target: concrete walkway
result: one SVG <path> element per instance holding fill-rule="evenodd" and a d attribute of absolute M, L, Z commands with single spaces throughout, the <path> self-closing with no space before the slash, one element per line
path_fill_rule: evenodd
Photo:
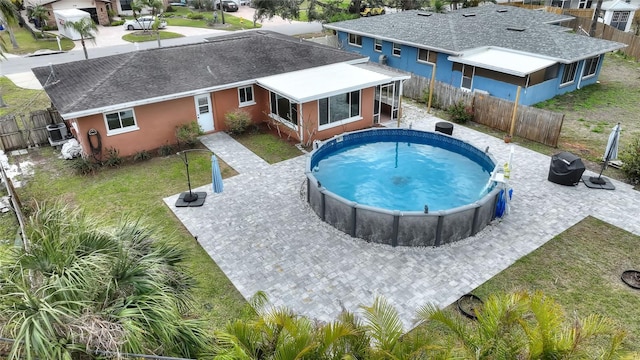
<path fill-rule="evenodd" d="M 417 308 L 428 303 L 443 307 L 452 303 L 516 261 L 587 216 L 592 215 L 640 236 L 640 221 L 637 216 L 640 193 L 627 184 L 615 181 L 616 191 L 592 190 L 581 184 L 575 187 L 562 186 L 547 181 L 550 157 L 516 146 L 511 181 L 514 191 L 510 215 L 493 223 L 475 236 L 454 244 L 438 248 L 397 248 L 369 243 L 349 236 L 320 221 L 303 199 L 305 155 L 269 166 L 255 159 L 255 155 L 233 141 L 223 132 L 203 137 L 203 142 L 226 162 L 238 170 L 240 174 L 226 180 L 223 194 L 212 194 L 210 185 L 197 189 L 209 193 L 204 206 L 200 208 L 177 208 L 173 206 L 178 194 L 164 200 L 246 299 L 259 290 L 265 291 L 275 305 L 284 305 L 301 314 L 324 321 L 331 321 L 344 308 L 356 312 L 360 304 L 370 305 L 376 295 L 383 295 L 397 308 L 407 329 L 411 327 Z M 510 146 L 501 140 L 457 125 L 452 136 L 465 140 L 482 149 L 488 147 L 499 163 L 504 163 L 508 158 Z M 432 130 L 438 119 L 411 105 L 404 105 L 403 128 L 411 124 L 414 129 Z"/>

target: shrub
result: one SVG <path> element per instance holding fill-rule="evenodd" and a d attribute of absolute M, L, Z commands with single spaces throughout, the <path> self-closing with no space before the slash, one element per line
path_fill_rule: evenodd
<path fill-rule="evenodd" d="M 225 114 L 225 123 L 227 127 L 228 132 L 234 134 L 239 134 L 244 133 L 247 129 L 252 123 L 251 114 L 245 110 L 239 109 L 234 110 Z"/>
<path fill-rule="evenodd" d="M 198 141 L 197 136 L 204 134 L 196 120 L 191 122 L 177 127 L 176 131 L 176 135 L 179 144 L 184 144 L 188 147 L 194 147 Z"/>
<path fill-rule="evenodd" d="M 359 18 L 361 16 L 358 14 L 352 14 L 341 12 L 333 15 L 326 21 L 330 23 L 337 22 Z"/>
<path fill-rule="evenodd" d="M 170 144 L 165 144 L 158 149 L 158 152 L 160 156 L 167 156 L 175 154 L 173 146 L 169 145 Z"/>
<path fill-rule="evenodd" d="M 124 24 L 125 20 L 115 20 L 110 23 L 110 26 L 120 26 Z"/>
<path fill-rule="evenodd" d="M 623 163 L 622 167 L 621 169 L 629 181 L 634 184 L 640 184 L 640 136 L 636 136 L 628 146 L 622 151 L 620 155 L 620 159 Z"/>
<path fill-rule="evenodd" d="M 176 10 L 170 5 L 168 5 L 165 10 L 165 12 L 175 12 Z"/>
<path fill-rule="evenodd" d="M 447 113 L 449 114 L 452 121 L 460 124 L 465 123 L 468 121 L 473 120 L 474 115 L 472 107 L 466 105 L 461 101 L 456 104 L 452 105 L 447 109 Z"/>
<path fill-rule="evenodd" d="M 99 164 L 95 162 L 90 158 L 78 157 L 78 158 L 71 160 L 71 167 L 77 174 L 82 175 L 87 175 L 92 174 L 99 168 Z"/>
<path fill-rule="evenodd" d="M 119 155 L 119 150 L 115 148 L 111 147 L 110 147 L 106 149 L 107 154 L 106 156 L 106 160 L 104 161 L 104 165 L 112 167 L 116 167 L 122 164 L 123 160 Z"/>
<path fill-rule="evenodd" d="M 133 159 L 135 162 L 143 161 L 147 160 L 151 158 L 151 154 L 146 150 L 142 150 L 134 154 Z"/>
<path fill-rule="evenodd" d="M 204 18 L 204 15 L 200 13 L 190 13 L 186 16 L 190 19 L 195 20 L 199 20 Z"/>

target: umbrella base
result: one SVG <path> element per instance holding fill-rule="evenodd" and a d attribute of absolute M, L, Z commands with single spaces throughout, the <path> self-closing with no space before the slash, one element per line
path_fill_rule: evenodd
<path fill-rule="evenodd" d="M 176 207 L 198 207 L 203 206 L 206 198 L 206 192 L 182 192 L 179 196 L 175 204 Z"/>
<path fill-rule="evenodd" d="M 615 190 L 615 187 L 609 179 L 604 177 L 598 177 L 588 176 L 584 175 L 586 176 L 582 176 L 582 180 L 587 187 L 595 189 Z"/>

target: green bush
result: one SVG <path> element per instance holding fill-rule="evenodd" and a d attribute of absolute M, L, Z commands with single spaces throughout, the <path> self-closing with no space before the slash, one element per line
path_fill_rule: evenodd
<path fill-rule="evenodd" d="M 174 147 L 168 144 L 165 144 L 158 149 L 158 152 L 160 156 L 169 156 L 175 154 Z"/>
<path fill-rule="evenodd" d="M 99 168 L 99 164 L 96 162 L 94 162 L 91 158 L 79 157 L 78 158 L 71 160 L 71 167 L 77 174 L 82 175 L 87 175 L 92 174 Z"/>
<path fill-rule="evenodd" d="M 336 22 L 344 21 L 358 18 L 361 16 L 358 14 L 351 14 L 344 12 L 339 12 L 341 13 L 337 13 L 329 18 L 327 22 L 331 23 Z"/>
<path fill-rule="evenodd" d="M 186 16 L 190 19 L 195 20 L 199 20 L 204 18 L 204 15 L 201 13 L 190 13 Z"/>
<path fill-rule="evenodd" d="M 622 168 L 621 168 L 623 172 L 629 181 L 634 184 L 640 184 L 640 136 L 636 136 L 628 146 L 622 151 L 620 155 L 620 159 L 623 163 Z"/>
<path fill-rule="evenodd" d="M 133 160 L 137 162 L 147 160 L 151 158 L 151 154 L 146 150 L 143 150 L 138 152 L 133 156 Z"/>
<path fill-rule="evenodd" d="M 118 149 L 111 147 L 110 147 L 106 149 L 107 154 L 104 162 L 104 165 L 112 167 L 116 167 L 122 164 L 124 160 L 120 157 Z"/>
<path fill-rule="evenodd" d="M 165 12 L 175 12 L 176 10 L 170 5 L 168 5 L 165 10 Z"/>
<path fill-rule="evenodd" d="M 125 20 L 115 20 L 110 23 L 110 26 L 120 26 L 124 24 Z"/>
<path fill-rule="evenodd" d="M 234 134 L 239 134 L 244 133 L 247 129 L 252 123 L 251 115 L 248 111 L 240 109 L 235 110 L 225 114 L 225 123 L 227 127 L 228 132 Z"/>
<path fill-rule="evenodd" d="M 466 105 L 461 101 L 451 106 L 447 109 L 447 113 L 449 114 L 452 121 L 461 124 L 473 120 L 474 115 L 472 107 Z"/>
<path fill-rule="evenodd" d="M 203 134 L 203 133 L 197 121 L 192 121 L 192 122 L 178 126 L 176 130 L 176 136 L 179 144 L 183 144 L 190 148 L 194 147 L 198 141 L 197 137 Z"/>

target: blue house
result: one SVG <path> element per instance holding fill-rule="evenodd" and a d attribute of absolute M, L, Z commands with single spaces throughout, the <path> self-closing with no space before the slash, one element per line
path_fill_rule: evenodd
<path fill-rule="evenodd" d="M 368 56 L 372 60 L 431 79 L 435 70 L 435 80 L 470 91 L 486 93 L 499 98 L 515 101 L 518 87 L 521 87 L 519 104 L 531 105 L 597 82 L 605 53 L 624 48 L 625 44 L 594 38 L 570 32 L 570 28 L 559 26 L 562 22 L 570 21 L 574 17 L 514 7 L 491 4 L 444 13 L 432 13 L 421 11 L 408 11 L 335 23 L 326 24 L 325 28 L 335 30 L 341 48 Z"/>

